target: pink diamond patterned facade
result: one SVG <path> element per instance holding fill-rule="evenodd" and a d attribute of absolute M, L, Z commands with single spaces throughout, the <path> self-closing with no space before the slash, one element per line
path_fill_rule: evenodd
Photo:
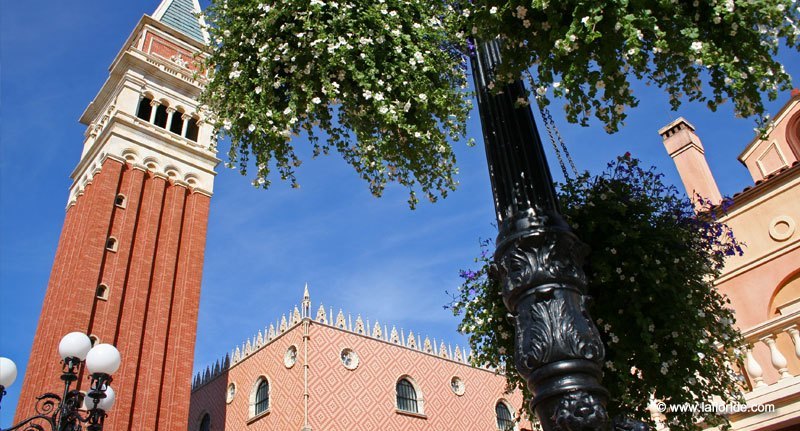
<path fill-rule="evenodd" d="M 223 361 L 196 377 L 191 399 L 189 430 L 200 430 L 207 415 L 211 430 L 274 430 L 321 431 L 394 430 L 398 431 L 499 430 L 495 408 L 498 403 L 504 403 L 516 418 L 523 402 L 520 392 L 505 393 L 505 377 L 495 371 L 469 366 L 466 351 L 448 345 L 373 322 L 366 322 L 359 317 L 346 319 L 341 311 L 335 316 L 321 307 L 312 317 L 307 297 L 301 310 L 296 309 L 235 350 Z M 396 387 L 398 380 L 407 378 L 414 385 L 420 412 L 412 413 L 398 409 Z M 256 388 L 264 378 L 269 382 L 269 409 L 256 415 L 254 409 Z M 537 430 L 539 425 L 523 418 L 516 425 L 515 430 Z M 341 357 L 345 348 L 354 352 L 347 367 Z M 295 362 L 287 352 L 297 351 Z M 459 379 L 461 386 L 453 385 L 453 379 Z"/>

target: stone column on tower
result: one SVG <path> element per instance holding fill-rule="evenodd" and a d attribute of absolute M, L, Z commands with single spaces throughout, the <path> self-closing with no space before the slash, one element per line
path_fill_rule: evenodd
<path fill-rule="evenodd" d="M 64 222 L 17 410 L 17 420 L 31 415 L 36 396 L 49 391 L 58 392 L 60 369 L 57 347 L 61 336 L 73 331 L 85 332 L 98 342 L 116 345 L 124 360 L 112 383 L 118 398 L 104 428 L 117 431 L 132 430 L 184 431 L 187 426 L 193 357 L 208 214 L 217 162 L 212 141 L 212 127 L 198 101 L 204 82 L 204 71 L 193 59 L 201 57 L 208 41 L 197 0 L 163 0 L 153 16 L 144 15 L 110 66 L 110 76 L 79 120 L 87 126 L 80 161 L 74 170 Z M 80 381 L 82 391 L 87 387 L 85 376 Z"/>

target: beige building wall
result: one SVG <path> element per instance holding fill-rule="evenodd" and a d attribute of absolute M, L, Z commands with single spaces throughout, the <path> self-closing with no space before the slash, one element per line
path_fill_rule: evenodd
<path fill-rule="evenodd" d="M 732 205 L 724 212 L 719 210 L 720 220 L 731 228 L 737 240 L 745 244 L 743 256 L 732 256 L 727 259 L 723 273 L 715 282 L 717 288 L 729 298 L 737 319 L 736 324 L 743 333 L 746 344 L 740 348 L 745 355 L 744 362 L 736 366 L 743 378 L 743 393 L 749 406 L 768 404 L 775 406 L 775 411 L 762 413 L 739 413 L 731 416 L 735 430 L 767 430 L 800 429 L 800 314 L 800 231 L 797 226 L 800 219 L 800 92 L 794 89 L 788 102 L 775 117 L 765 136 L 756 138 L 746 146 L 739 158 L 754 179 L 755 184 L 734 195 Z M 686 120 L 680 119 L 660 130 L 666 149 L 675 161 L 688 195 L 693 190 L 716 190 L 716 185 L 707 164 L 694 128 L 690 125 L 681 127 L 683 134 L 667 132 Z"/>

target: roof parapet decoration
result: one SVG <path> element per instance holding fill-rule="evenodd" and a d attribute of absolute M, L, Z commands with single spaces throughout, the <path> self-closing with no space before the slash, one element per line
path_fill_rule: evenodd
<path fill-rule="evenodd" d="M 340 309 L 336 315 L 331 307 L 327 312 L 322 304 L 320 305 L 313 320 L 310 314 L 310 300 L 306 290 L 303 300 L 309 303 L 309 308 L 303 307 L 302 314 L 296 305 L 288 312 L 243 343 L 202 371 L 197 373 L 192 384 L 193 391 L 203 386 L 235 365 L 269 344 L 307 319 L 316 324 L 323 325 L 384 342 L 477 368 L 493 371 L 496 369 L 471 364 L 473 355 L 456 344 L 455 348 L 441 340 L 437 345 L 437 340 L 415 335 L 413 331 L 408 331 L 407 337 L 403 328 L 398 329 L 393 324 L 390 331 L 386 323 L 382 326 L 377 320 L 373 323 L 368 319 L 364 320 L 359 314 L 353 323 L 352 315 L 348 314 L 346 320 L 344 312 Z"/>
<path fill-rule="evenodd" d="M 198 0 L 163 0 L 153 14 L 153 18 L 175 29 L 197 41 L 205 44 L 209 43 L 210 39 L 206 29 L 206 25 Z"/>

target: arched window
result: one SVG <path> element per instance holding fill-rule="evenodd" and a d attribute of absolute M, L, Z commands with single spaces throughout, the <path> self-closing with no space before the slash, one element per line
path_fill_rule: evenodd
<path fill-rule="evenodd" d="M 118 247 L 118 242 L 116 238 L 112 237 L 108 237 L 106 243 L 106 249 L 109 251 L 116 252 Z"/>
<path fill-rule="evenodd" d="M 417 393 L 411 382 L 407 378 L 403 378 L 398 381 L 396 386 L 397 398 L 397 408 L 400 410 L 413 413 L 419 413 L 419 409 Z"/>
<path fill-rule="evenodd" d="M 207 414 L 204 414 L 201 420 L 199 428 L 199 431 L 210 431 L 211 427 L 211 422 L 209 414 L 205 413 Z"/>
<path fill-rule="evenodd" d="M 104 284 L 99 284 L 97 288 L 96 289 L 96 298 L 103 300 L 108 300 L 108 287 Z"/>
<path fill-rule="evenodd" d="M 137 110 L 136 116 L 139 118 L 149 122 L 151 117 L 152 109 L 151 102 L 152 104 L 152 99 L 144 97 L 140 101 Z"/>
<path fill-rule="evenodd" d="M 154 124 L 162 128 L 166 128 L 168 115 L 167 108 L 165 105 L 161 104 L 156 108 L 155 120 L 154 118 Z"/>
<path fill-rule="evenodd" d="M 170 132 L 180 135 L 183 130 L 183 124 L 182 113 L 179 111 L 175 111 L 172 117 L 171 123 L 169 128 Z"/>
<path fill-rule="evenodd" d="M 198 138 L 199 130 L 198 122 L 196 118 L 192 117 L 188 121 L 186 132 L 186 138 L 192 141 L 197 142 Z"/>
<path fill-rule="evenodd" d="M 115 198 L 115 206 L 119 207 L 120 208 L 125 208 L 126 206 L 126 196 L 123 194 L 118 194 Z"/>
<path fill-rule="evenodd" d="M 253 416 L 257 416 L 269 410 L 269 383 L 266 378 L 261 378 L 256 387 L 255 392 L 255 396 L 253 400 Z"/>
<path fill-rule="evenodd" d="M 496 412 L 497 426 L 499 430 L 504 431 L 514 431 L 514 420 L 508 407 L 504 402 L 500 401 L 496 405 Z"/>

